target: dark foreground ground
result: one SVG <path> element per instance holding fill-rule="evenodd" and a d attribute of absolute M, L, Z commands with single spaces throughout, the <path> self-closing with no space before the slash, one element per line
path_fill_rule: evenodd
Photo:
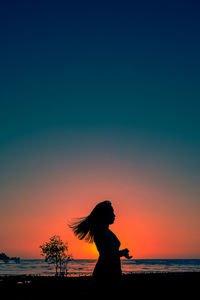
<path fill-rule="evenodd" d="M 125 299 L 147 299 L 151 297 L 153 299 L 166 299 L 166 297 L 170 299 L 180 299 L 183 297 L 187 299 L 195 299 L 199 295 L 200 283 L 200 273 L 192 273 L 173 273 L 151 274 L 139 274 L 123 275 L 122 279 L 118 282 L 112 282 L 112 280 L 104 282 L 95 282 L 93 278 L 89 277 L 66 277 L 60 278 L 56 277 L 30 276 L 16 276 L 0 277 L 0 299 L 5 300 L 14 299 L 24 299 L 28 300 L 37 299 L 47 300 L 54 299 L 111 299 L 109 300 L 118 298 Z"/>

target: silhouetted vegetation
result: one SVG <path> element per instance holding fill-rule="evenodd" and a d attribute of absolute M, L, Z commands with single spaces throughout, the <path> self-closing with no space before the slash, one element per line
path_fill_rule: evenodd
<path fill-rule="evenodd" d="M 54 264 L 56 269 L 56 275 L 67 275 L 67 266 L 68 262 L 72 259 L 72 255 L 68 253 L 68 243 L 64 243 L 60 238 L 59 236 L 55 235 L 49 239 L 49 242 L 46 242 L 41 245 L 40 246 L 41 251 L 41 255 L 45 257 L 45 261 L 49 263 L 50 264 Z"/>
<path fill-rule="evenodd" d="M 5 262 L 3 263 L 7 263 L 11 260 L 13 260 L 17 263 L 20 263 L 20 258 L 18 257 L 10 257 L 6 255 L 6 254 L 2 252 L 1 254 L 0 252 L 0 260 L 3 260 Z"/>

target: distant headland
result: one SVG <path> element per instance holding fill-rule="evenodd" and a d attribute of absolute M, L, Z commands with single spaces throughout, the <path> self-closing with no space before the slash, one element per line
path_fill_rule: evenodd
<path fill-rule="evenodd" d="M 20 263 L 20 257 L 10 257 L 8 256 L 4 253 L 0 253 L 0 260 L 3 260 L 5 264 L 6 263 L 7 263 L 12 260 L 16 262 L 14 263 Z"/>

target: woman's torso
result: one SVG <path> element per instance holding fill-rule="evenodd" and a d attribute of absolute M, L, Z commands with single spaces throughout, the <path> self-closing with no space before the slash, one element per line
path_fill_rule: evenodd
<path fill-rule="evenodd" d="M 94 241 L 95 243 L 100 256 L 101 257 L 111 256 L 115 256 L 118 255 L 119 248 L 120 246 L 120 242 L 119 240 L 113 232 L 108 228 L 99 228 L 96 232 L 94 236 Z"/>
<path fill-rule="evenodd" d="M 96 245 L 97 249 L 99 253 L 99 258 L 95 267 L 93 274 L 94 278 L 102 279 L 105 280 L 109 279 L 109 280 L 122 278 L 121 277 L 121 265 L 120 261 L 119 252 L 120 242 L 116 236 L 111 230 L 107 229 L 101 229 L 95 232 L 94 241 Z"/>

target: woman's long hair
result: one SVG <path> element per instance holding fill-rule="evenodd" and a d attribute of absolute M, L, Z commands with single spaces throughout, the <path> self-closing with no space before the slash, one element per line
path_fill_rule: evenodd
<path fill-rule="evenodd" d="M 96 205 L 90 214 L 90 215 L 84 218 L 80 218 L 73 222 L 67 225 L 73 230 L 73 231 L 76 236 L 81 240 L 84 239 L 88 242 L 91 243 L 94 241 L 94 237 L 95 231 L 98 227 L 98 225 L 103 224 L 105 221 L 106 217 L 112 208 L 112 206 L 110 201 L 106 200 L 106 201 L 101 202 Z"/>

